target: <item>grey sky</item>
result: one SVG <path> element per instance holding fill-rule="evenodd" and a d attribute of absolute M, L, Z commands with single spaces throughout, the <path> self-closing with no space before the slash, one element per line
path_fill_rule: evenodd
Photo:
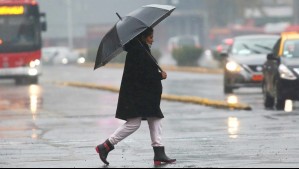
<path fill-rule="evenodd" d="M 167 2 L 164 0 L 71 0 L 73 13 L 73 18 L 74 36 L 84 36 L 86 31 L 86 25 L 91 24 L 109 23 L 113 23 L 117 22 L 118 18 L 115 14 L 117 12 L 122 15 L 125 15 L 139 7 L 145 5 L 156 3 L 160 4 L 164 4 Z M 45 12 L 47 15 L 48 31 L 44 35 L 44 37 L 67 37 L 67 0 L 38 0 L 40 7 L 41 12 Z"/>

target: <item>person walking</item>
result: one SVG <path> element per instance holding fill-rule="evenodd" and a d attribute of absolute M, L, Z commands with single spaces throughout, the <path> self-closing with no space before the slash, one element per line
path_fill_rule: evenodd
<path fill-rule="evenodd" d="M 149 127 L 153 150 L 154 150 L 154 165 L 160 165 L 163 163 L 173 163 L 177 160 L 166 156 L 165 149 L 162 143 L 162 126 L 161 122 L 164 116 L 160 108 L 160 104 L 162 92 L 162 85 L 161 80 L 167 79 L 167 73 L 163 71 L 161 72 L 158 70 L 157 65 L 150 55 L 150 48 L 154 41 L 153 36 L 154 32 L 153 28 L 149 28 L 125 45 L 124 50 L 128 52 L 126 58 L 125 66 L 121 84 L 116 114 L 116 118 L 127 121 L 121 126 L 103 143 L 97 146 L 96 145 L 96 150 L 103 163 L 109 165 L 107 159 L 109 152 L 115 148 L 114 146 L 133 133 L 138 130 L 143 120 L 147 120 Z"/>

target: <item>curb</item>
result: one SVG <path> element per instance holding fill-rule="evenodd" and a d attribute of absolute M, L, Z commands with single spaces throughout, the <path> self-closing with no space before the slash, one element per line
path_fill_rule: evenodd
<path fill-rule="evenodd" d="M 186 72 L 193 73 L 210 74 L 223 74 L 223 70 L 221 69 L 212 69 L 197 67 L 185 67 L 173 66 L 163 65 L 160 67 L 166 71 Z M 124 64 L 112 63 L 110 63 L 106 65 L 105 64 L 104 68 L 111 68 L 122 69 L 124 68 Z M 80 66 L 87 67 L 93 67 L 93 64 L 89 63 L 87 63 Z"/>
<path fill-rule="evenodd" d="M 230 104 L 224 101 L 210 100 L 211 99 L 202 98 L 194 96 L 183 96 L 173 95 L 163 94 L 162 97 L 163 100 L 179 102 L 196 104 L 211 107 L 222 109 L 239 110 L 245 110 L 249 111 L 253 109 L 248 105 L 244 104 Z M 119 93 L 119 88 L 111 86 L 103 85 L 98 85 L 89 83 L 71 82 L 55 82 L 54 84 L 63 86 L 67 86 L 74 87 L 91 89 L 108 91 L 116 93 Z"/>

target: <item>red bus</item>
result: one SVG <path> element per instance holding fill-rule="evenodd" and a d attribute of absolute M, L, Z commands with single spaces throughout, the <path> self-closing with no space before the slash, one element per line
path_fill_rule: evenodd
<path fill-rule="evenodd" d="M 41 55 L 42 39 L 41 37 L 42 31 L 46 31 L 45 14 L 40 13 L 38 3 L 34 0 L 0 0 L 0 79 L 15 79 L 16 84 L 22 84 L 26 83 L 33 84 L 38 84 L 38 78 L 41 74 Z"/>

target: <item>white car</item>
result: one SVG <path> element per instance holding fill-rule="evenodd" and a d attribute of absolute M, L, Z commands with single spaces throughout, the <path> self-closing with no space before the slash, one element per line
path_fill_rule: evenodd
<path fill-rule="evenodd" d="M 44 65 L 57 65 L 61 64 L 64 65 L 71 64 L 75 64 L 80 63 L 80 64 L 85 62 L 85 59 L 80 57 L 79 53 L 75 51 L 73 51 L 66 47 L 48 47 L 42 49 L 42 61 Z"/>

